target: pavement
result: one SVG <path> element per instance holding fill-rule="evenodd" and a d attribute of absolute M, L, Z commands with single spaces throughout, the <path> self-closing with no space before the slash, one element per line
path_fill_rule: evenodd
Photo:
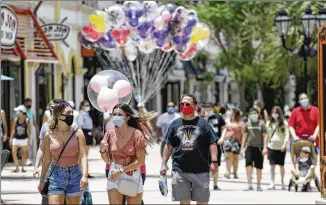
<path fill-rule="evenodd" d="M 265 159 L 262 183 L 263 192 L 252 191 L 248 192 L 242 191 L 247 186 L 246 182 L 245 163 L 241 158 L 238 173 L 239 179 L 228 179 L 224 178 L 225 168 L 225 163 L 221 164 L 219 178 L 219 187 L 223 190 L 219 191 L 211 191 L 210 204 L 298 204 L 313 204 L 320 196 L 312 182 L 313 192 L 295 192 L 292 188 L 292 191 L 280 190 L 280 177 L 278 168 L 276 174 L 276 186 L 277 190 L 267 190 L 270 181 L 269 166 L 268 161 Z M 38 180 L 33 178 L 33 167 L 27 167 L 27 173 L 11 173 L 14 167 L 12 163 L 8 163 L 2 171 L 1 189 L 1 197 L 6 204 L 40 204 L 41 197 L 37 190 Z M 168 179 L 169 189 L 169 193 L 167 197 L 161 195 L 158 187 L 159 171 L 161 165 L 160 148 L 158 144 L 147 148 L 148 155 L 146 156 L 147 176 L 144 188 L 144 194 L 143 199 L 146 204 L 178 204 L 171 201 L 171 178 Z M 92 197 L 94 204 L 108 204 L 107 191 L 106 193 L 105 164 L 100 157 L 98 145 L 90 148 L 89 159 L 89 171 L 95 178 L 89 180 Z M 289 181 L 291 165 L 289 154 L 287 154 L 286 163 L 286 174 L 285 181 L 287 185 Z M 316 172 L 319 177 L 319 164 L 316 169 Z M 168 165 L 171 167 L 171 160 Z M 211 188 L 213 186 L 211 182 Z M 256 187 L 254 183 L 254 188 Z"/>

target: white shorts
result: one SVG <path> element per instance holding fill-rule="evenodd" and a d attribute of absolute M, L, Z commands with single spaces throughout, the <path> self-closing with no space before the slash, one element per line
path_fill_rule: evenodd
<path fill-rule="evenodd" d="M 111 162 L 110 169 L 108 176 L 107 185 L 107 190 L 116 189 L 118 184 L 121 179 L 125 179 L 132 180 L 138 183 L 139 183 L 138 189 L 138 193 L 143 193 L 143 185 L 141 175 L 140 168 L 139 168 L 134 171 L 132 176 L 130 176 L 125 173 L 122 174 L 119 179 L 114 182 L 110 180 L 110 174 L 112 169 L 118 169 L 123 167 L 123 165 L 116 164 Z"/>
<path fill-rule="evenodd" d="M 14 146 L 23 147 L 28 146 L 28 138 L 24 139 L 19 139 L 13 138 L 12 141 L 12 145 Z"/>

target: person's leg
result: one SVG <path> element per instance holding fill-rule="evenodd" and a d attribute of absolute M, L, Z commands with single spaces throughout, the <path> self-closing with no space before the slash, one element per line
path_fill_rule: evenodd
<path fill-rule="evenodd" d="M 122 200 L 122 205 L 125 205 L 126 203 L 126 196 L 124 194 Z"/>
<path fill-rule="evenodd" d="M 50 195 L 49 194 L 48 199 L 49 204 L 64 204 L 65 196 L 66 195 Z M 79 200 L 77 204 L 81 203 L 79 202 Z"/>
<path fill-rule="evenodd" d="M 238 179 L 237 171 L 238 171 L 239 156 L 239 154 L 233 154 L 232 164 L 233 168 L 234 178 L 237 179 Z"/>
<path fill-rule="evenodd" d="M 245 164 L 246 168 L 246 173 L 247 177 L 248 187 L 243 191 L 249 191 L 253 190 L 252 182 L 253 168 L 252 150 L 251 147 L 247 147 L 245 153 L 245 160 L 246 160 Z"/>
<path fill-rule="evenodd" d="M 121 204 L 123 198 L 123 194 L 122 196 L 116 189 L 111 189 L 106 191 L 108 191 L 108 194 L 109 204 Z"/>
<path fill-rule="evenodd" d="M 21 148 L 22 153 L 21 162 L 22 168 L 22 172 L 26 172 L 25 168 L 24 170 L 25 161 L 27 158 L 27 153 L 28 147 L 26 146 L 22 147 Z"/>
<path fill-rule="evenodd" d="M 144 185 L 146 178 L 146 174 L 141 174 L 142 178 L 143 185 Z M 142 198 L 141 203 L 141 205 L 144 205 L 144 202 Z"/>
<path fill-rule="evenodd" d="M 67 196 L 66 199 L 66 204 L 80 204 L 81 196 Z"/>
<path fill-rule="evenodd" d="M 256 168 L 257 178 L 257 187 L 257 191 L 262 191 L 260 190 L 258 190 L 260 188 L 261 189 L 261 184 L 262 174 L 262 169 Z"/>
<path fill-rule="evenodd" d="M 165 140 L 161 141 L 160 148 L 161 159 L 163 156 L 163 152 L 165 145 L 165 141 L 163 141 Z"/>
<path fill-rule="evenodd" d="M 267 189 L 273 190 L 271 189 L 275 189 L 275 164 L 271 164 L 270 167 L 271 178 L 271 182 L 269 188 Z"/>
<path fill-rule="evenodd" d="M 285 190 L 286 188 L 284 181 L 285 171 L 285 169 L 283 165 L 280 165 L 280 169 L 281 179 L 281 186 L 282 190 Z"/>
<path fill-rule="evenodd" d="M 41 204 L 44 205 L 45 205 L 49 204 L 48 197 L 46 196 L 42 196 L 42 200 Z"/>
<path fill-rule="evenodd" d="M 180 204 L 190 204 L 192 195 L 191 194 L 192 189 L 191 188 L 191 182 L 187 179 L 187 175 L 184 173 L 178 172 L 176 171 L 172 171 L 172 183 L 171 181 L 172 187 L 172 200 L 175 201 L 180 201 Z"/>
<path fill-rule="evenodd" d="M 19 167 L 18 158 L 17 154 L 18 146 L 14 145 L 12 147 L 12 156 L 15 166 L 15 170 L 12 171 L 14 172 L 19 172 Z"/>
<path fill-rule="evenodd" d="M 264 156 L 262 154 L 262 148 L 255 148 L 254 153 L 254 161 L 255 165 L 254 165 L 256 169 L 257 181 L 257 191 L 262 191 L 261 184 L 262 174 L 263 164 Z"/>
<path fill-rule="evenodd" d="M 131 197 L 127 196 L 126 198 L 127 200 L 127 204 L 141 204 L 142 198 L 143 193 L 141 193 L 137 194 L 135 197 Z"/>
<path fill-rule="evenodd" d="M 227 178 L 231 178 L 230 177 L 232 162 L 232 153 L 230 152 L 225 152 L 226 162 L 226 172 L 224 176 Z"/>
<path fill-rule="evenodd" d="M 209 183 L 210 181 L 209 174 L 207 173 L 201 173 L 199 174 L 188 174 L 189 180 L 191 181 L 192 187 L 192 194 L 191 192 L 192 197 L 191 200 L 197 202 L 197 204 L 208 204 L 210 197 Z"/>

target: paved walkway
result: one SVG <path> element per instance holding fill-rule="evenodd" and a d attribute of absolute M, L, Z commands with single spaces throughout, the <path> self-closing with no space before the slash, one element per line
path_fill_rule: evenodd
<path fill-rule="evenodd" d="M 242 191 L 246 186 L 246 178 L 244 166 L 244 160 L 240 160 L 239 175 L 240 179 L 225 179 L 223 176 L 225 172 L 225 162 L 220 168 L 220 172 L 219 185 L 223 191 L 212 191 L 210 204 L 234 204 L 239 203 L 244 204 L 259 204 L 263 203 L 274 204 L 312 204 L 320 195 L 315 191 L 307 193 L 298 192 L 298 193 L 280 190 L 280 177 L 278 171 L 276 178 L 277 186 L 277 190 L 273 191 L 266 190 L 270 180 L 268 160 L 265 160 L 263 175 L 263 192 L 246 192 Z M 8 204 L 39 204 L 41 199 L 40 195 L 37 191 L 37 187 L 38 181 L 33 178 L 32 173 L 33 167 L 27 167 L 28 173 L 10 173 L 13 168 L 12 164 L 8 164 L 4 169 L 2 173 L 1 191 L 2 199 Z M 148 154 L 146 158 L 147 172 L 147 177 L 145 187 L 144 200 L 146 204 L 174 204 L 171 200 L 171 179 L 168 180 L 169 188 L 169 193 L 168 197 L 161 196 L 158 187 L 159 172 L 161 161 L 159 150 L 159 146 L 155 145 L 147 150 Z M 89 160 L 89 166 L 90 172 L 95 178 L 90 180 L 90 191 L 91 189 L 94 204 L 108 204 L 107 194 L 105 189 L 106 185 L 104 170 L 105 164 L 101 159 L 98 151 L 99 147 L 92 147 L 90 151 Z M 291 164 L 288 154 L 286 161 L 286 184 L 288 183 L 290 175 Z M 319 175 L 319 167 L 317 171 Z"/>

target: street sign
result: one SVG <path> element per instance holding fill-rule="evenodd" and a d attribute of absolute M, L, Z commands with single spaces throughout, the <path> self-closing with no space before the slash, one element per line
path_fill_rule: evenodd
<path fill-rule="evenodd" d="M 62 24 L 52 23 L 51 24 L 47 24 L 40 27 L 43 29 L 43 30 L 49 41 L 61 41 L 65 40 L 68 36 L 70 31 L 70 28 L 67 26 Z"/>
<path fill-rule="evenodd" d="M 14 48 L 17 35 L 18 23 L 18 19 L 16 14 L 9 6 L 5 5 L 1 5 L 1 48 L 8 49 Z"/>

